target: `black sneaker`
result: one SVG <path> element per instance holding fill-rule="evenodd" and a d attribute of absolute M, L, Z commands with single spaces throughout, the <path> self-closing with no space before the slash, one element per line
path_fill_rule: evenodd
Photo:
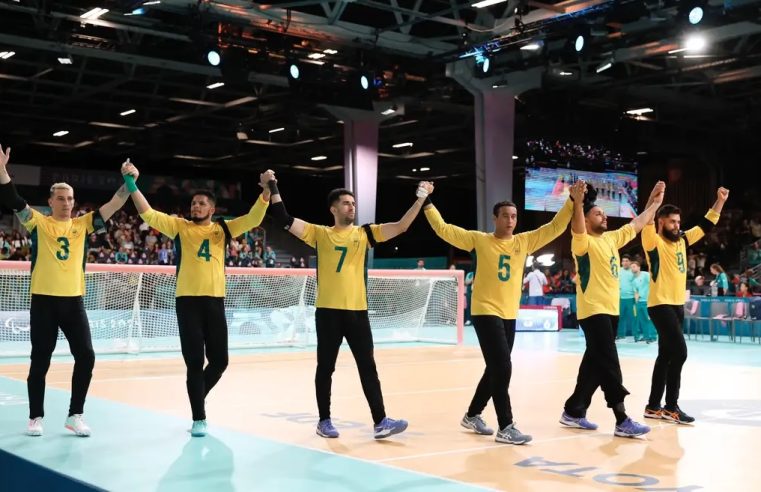
<path fill-rule="evenodd" d="M 690 424 L 694 422 L 695 418 L 688 415 L 684 412 L 677 406 L 675 410 L 672 410 L 665 408 L 662 409 L 662 419 L 680 424 Z"/>

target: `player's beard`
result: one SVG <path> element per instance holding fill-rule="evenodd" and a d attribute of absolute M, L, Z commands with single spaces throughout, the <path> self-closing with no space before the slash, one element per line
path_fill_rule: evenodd
<path fill-rule="evenodd" d="M 600 235 L 606 232 L 607 230 L 607 226 L 603 226 L 602 222 L 601 224 L 591 226 L 592 232 L 595 234 Z"/>
<path fill-rule="evenodd" d="M 355 220 L 351 217 L 347 215 L 342 218 L 342 225 L 347 226 L 353 225 L 354 221 Z"/>
<path fill-rule="evenodd" d="M 680 237 L 680 233 L 678 230 L 676 231 L 665 229 L 662 230 L 663 237 L 672 242 L 676 242 L 678 241 Z"/>
<path fill-rule="evenodd" d="M 195 223 L 198 224 L 203 222 L 207 220 L 210 216 L 210 214 L 205 215 L 207 216 L 201 217 L 197 217 L 191 216 L 191 220 Z"/>

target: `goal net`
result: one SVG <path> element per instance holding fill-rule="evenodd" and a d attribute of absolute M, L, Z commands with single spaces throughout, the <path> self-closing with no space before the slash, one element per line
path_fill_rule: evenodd
<path fill-rule="evenodd" d="M 180 345 L 175 309 L 175 268 L 170 266 L 149 266 L 88 264 L 86 271 L 86 295 L 84 299 L 96 353 L 135 353 L 149 351 L 180 351 Z M 316 344 L 314 315 L 315 311 L 316 282 L 314 269 L 228 268 L 226 306 L 230 348 L 289 346 L 304 346 Z M 407 270 L 370 270 L 368 280 L 368 310 L 375 343 L 401 342 L 462 343 L 464 295 L 463 272 L 453 270 L 427 271 Z M 29 334 L 30 263 L 0 261 L 0 356 L 27 356 L 31 349 Z M 67 353 L 69 348 L 61 331 L 55 353 Z"/>

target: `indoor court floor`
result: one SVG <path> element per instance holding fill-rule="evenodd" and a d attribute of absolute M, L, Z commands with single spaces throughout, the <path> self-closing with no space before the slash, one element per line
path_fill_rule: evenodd
<path fill-rule="evenodd" d="M 209 436 L 191 439 L 183 360 L 178 354 L 98 356 L 85 415 L 94 432 L 92 438 L 76 438 L 64 429 L 72 364 L 69 357 L 56 357 L 49 372 L 44 437 L 32 438 L 24 435 L 27 416 L 26 385 L 27 362 L 19 359 L 0 361 L 0 449 L 103 490 L 297 490 L 376 491 L 474 490 L 569 491 L 633 490 L 686 492 L 695 490 L 756 491 L 761 480 L 757 443 L 761 440 L 761 344 L 689 342 L 690 356 L 684 368 L 680 406 L 698 419 L 693 426 L 641 419 L 657 347 L 629 341 L 618 344 L 625 384 L 631 393 L 626 402 L 629 415 L 654 427 L 650 434 L 636 439 L 613 437 L 614 418 L 598 390 L 587 417 L 601 426 L 594 432 L 563 428 L 558 422 L 563 403 L 572 391 L 585 342 L 574 330 L 557 333 L 518 333 L 513 356 L 511 395 L 517 427 L 535 438 L 525 446 L 499 445 L 492 437 L 477 435 L 459 426 L 484 365 L 472 331 L 467 328 L 464 346 L 406 344 L 377 346 L 376 355 L 388 416 L 410 420 L 408 432 L 383 441 L 373 440 L 370 415 L 350 352 L 342 350 L 333 380 L 333 420 L 342 436 L 334 440 L 315 436 L 314 349 L 233 351 L 227 372 L 208 398 Z M 492 404 L 483 414 L 490 426 L 497 427 Z"/>

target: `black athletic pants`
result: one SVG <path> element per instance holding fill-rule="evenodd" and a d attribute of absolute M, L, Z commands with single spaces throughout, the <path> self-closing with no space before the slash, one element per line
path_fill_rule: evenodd
<path fill-rule="evenodd" d="M 316 308 L 317 357 L 317 366 L 315 380 L 316 395 L 320 420 L 329 419 L 332 379 L 340 346 L 345 337 L 355 360 L 364 394 L 369 404 L 374 423 L 378 424 L 386 417 L 380 383 L 374 358 L 373 339 L 367 310 L 356 311 L 322 308 Z"/>
<path fill-rule="evenodd" d="M 602 388 L 608 407 L 613 408 L 622 403 L 628 392 L 622 383 L 622 374 L 615 341 L 617 331 L 618 317 L 599 313 L 579 321 L 586 340 L 586 348 L 579 370 L 575 390 L 565 404 L 565 412 L 572 417 L 579 418 L 586 416 L 586 410 L 590 406 L 592 397 L 598 386 Z"/>
<path fill-rule="evenodd" d="M 187 370 L 186 384 L 194 421 L 206 419 L 204 398 L 220 379 L 228 364 L 228 329 L 225 315 L 224 298 L 204 296 L 184 296 L 176 298 L 176 309 L 182 352 Z M 204 369 L 205 358 L 209 360 Z"/>
<path fill-rule="evenodd" d="M 511 354 L 514 343 L 516 320 L 506 319 L 489 315 L 473 315 L 472 320 L 486 365 L 484 373 L 480 380 L 468 410 L 468 416 L 472 417 L 481 413 L 485 408 L 490 398 L 492 398 L 498 420 L 499 428 L 503 429 L 513 422 L 513 418 L 510 399 L 508 390 L 512 373 Z"/>
<path fill-rule="evenodd" d="M 648 312 L 658 333 L 658 352 L 653 371 L 651 389 L 648 406 L 652 408 L 659 408 L 665 389 L 666 397 L 665 402 L 667 407 L 672 410 L 677 406 L 680 388 L 682 368 L 687 358 L 687 348 L 683 333 L 684 309 L 682 305 L 661 305 L 648 308 Z"/>
<path fill-rule="evenodd" d="M 85 401 L 91 380 L 95 357 L 92 345 L 90 329 L 82 297 L 64 297 L 33 294 L 31 299 L 30 320 L 30 335 L 32 348 L 30 369 L 27 381 L 30 410 L 30 419 L 44 416 L 45 379 L 57 340 L 59 326 L 68 341 L 75 362 L 73 368 L 71 397 L 69 411 L 69 415 L 82 414 Z"/>

